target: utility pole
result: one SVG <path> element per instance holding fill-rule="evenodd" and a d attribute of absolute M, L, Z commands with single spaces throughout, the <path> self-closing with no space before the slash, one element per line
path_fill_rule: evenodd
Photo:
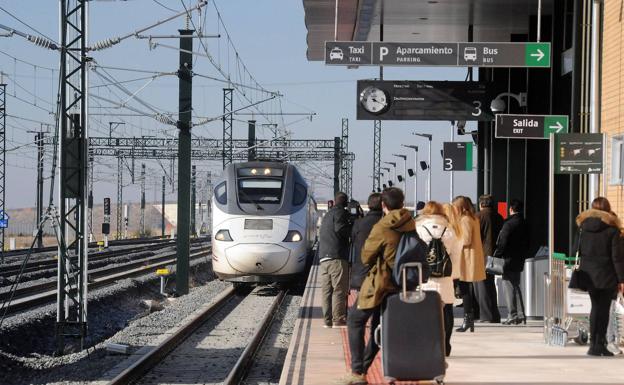
<path fill-rule="evenodd" d="M 118 240 L 122 239 L 122 220 L 123 198 L 123 158 L 120 156 L 117 157 L 118 162 L 117 177 L 117 195 L 116 218 L 116 239 Z"/>
<path fill-rule="evenodd" d="M 196 165 L 192 165 L 191 174 L 191 215 L 190 219 L 191 221 L 190 230 L 193 237 L 197 236 L 196 225 L 196 169 Z"/>
<path fill-rule="evenodd" d="M 37 146 L 38 153 L 37 162 L 37 190 L 36 213 L 36 224 L 38 228 L 42 222 L 44 214 L 43 213 L 43 192 L 44 186 L 43 179 L 44 157 L 44 135 L 43 131 L 41 131 L 35 135 L 35 139 Z M 37 248 L 43 248 L 43 231 L 38 229 L 37 234 Z"/>
<path fill-rule="evenodd" d="M 5 164 L 6 156 L 6 85 L 3 81 L 2 76 L 0 72 L 0 144 L 2 151 L 0 158 L 0 207 L 1 215 L 0 219 L 3 223 L 6 217 L 5 208 L 5 174 L 6 168 Z M 0 226 L 0 263 L 4 264 L 5 226 Z"/>
<path fill-rule="evenodd" d="M 212 180 L 211 171 L 207 171 L 207 188 L 206 215 L 206 219 L 208 231 L 210 234 L 211 230 L 212 219 L 211 216 L 211 202 L 213 193 L 212 184 Z"/>
<path fill-rule="evenodd" d="M 374 120 L 374 129 L 373 138 L 374 142 L 373 159 L 373 192 L 381 192 L 381 182 L 380 178 L 381 168 L 381 136 L 382 124 L 380 120 Z M 381 0 L 380 11 L 380 16 L 379 35 L 380 41 L 383 41 L 384 29 L 384 6 L 385 1 Z M 379 79 L 383 81 L 383 66 L 379 66 Z"/>
<path fill-rule="evenodd" d="M 141 233 L 140 238 L 144 238 L 146 236 L 145 219 L 145 189 L 146 191 L 145 184 L 145 173 L 146 169 L 145 167 L 145 163 L 142 163 L 141 168 L 141 198 L 140 207 L 141 211 L 140 224 L 140 231 Z"/>
<path fill-rule="evenodd" d="M 179 118 L 177 126 L 179 130 L 178 151 L 178 200 L 177 223 L 177 252 L 176 277 L 176 294 L 181 295 L 188 294 L 189 290 L 190 226 L 190 189 L 191 157 L 191 128 L 192 106 L 192 66 L 193 58 L 191 53 L 193 49 L 193 38 L 180 37 L 179 67 L 178 73 L 179 81 Z M 194 31 L 187 29 L 180 29 L 180 35 L 192 35 Z"/>
<path fill-rule="evenodd" d="M 162 188 L 161 192 L 162 196 L 161 211 L 161 237 L 165 238 L 165 203 L 166 195 L 165 191 L 166 185 L 166 178 L 163 174 L 162 179 Z"/>
<path fill-rule="evenodd" d="M 75 0 L 70 2 L 60 0 L 60 45 L 61 49 L 60 72 L 60 90 L 59 139 L 60 147 L 58 152 L 60 173 L 58 235 L 57 318 L 56 322 L 57 352 L 62 355 L 65 351 L 65 337 L 79 337 L 82 350 L 87 330 L 87 275 L 88 253 L 86 213 L 87 209 L 88 146 L 87 69 L 87 0 Z"/>
<path fill-rule="evenodd" d="M 248 155 L 248 161 L 255 161 L 257 158 L 255 145 L 256 145 L 256 120 L 248 120 L 248 139 L 247 143 L 248 149 L 247 151 Z"/>
<path fill-rule="evenodd" d="M 233 161 L 233 121 L 233 88 L 223 88 L 223 112 L 224 114 L 222 119 L 223 123 L 223 138 L 222 159 L 223 169 Z"/>
<path fill-rule="evenodd" d="M 89 174 L 88 197 L 89 224 L 89 230 L 88 232 L 89 236 L 89 242 L 93 242 L 93 197 L 94 175 L 94 159 L 93 155 L 89 152 L 89 170 L 90 170 Z"/>
<path fill-rule="evenodd" d="M 340 179 L 341 157 L 341 137 L 334 137 L 334 171 L 333 184 L 334 196 L 340 189 Z"/>

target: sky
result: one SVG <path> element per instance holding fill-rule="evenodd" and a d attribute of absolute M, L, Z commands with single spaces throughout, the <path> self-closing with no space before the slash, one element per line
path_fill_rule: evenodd
<path fill-rule="evenodd" d="M 373 140 L 373 121 L 356 121 L 356 80 L 379 77 L 379 68 L 365 67 L 355 69 L 325 66 L 323 62 L 309 62 L 306 57 L 306 32 L 302 0 L 218 0 L 207 5 L 201 19 L 194 13 L 193 24 L 207 35 L 221 34 L 221 38 L 204 38 L 205 50 L 196 42 L 193 70 L 204 77 L 195 76 L 193 94 L 194 122 L 221 114 L 224 83 L 209 78 L 224 79 L 224 75 L 245 85 L 260 85 L 265 89 L 283 94 L 282 98 L 258 105 L 266 112 L 285 112 L 284 118 L 273 115 L 267 119 L 285 125 L 295 139 L 330 139 L 341 134 L 341 118 L 349 118 L 349 148 L 355 153 L 353 197 L 364 202 L 372 188 Z M 129 99 L 119 88 L 111 85 L 110 78 L 139 97 L 127 102 L 138 112 L 163 111 L 177 118 L 177 78 L 166 74 L 178 70 L 178 51 L 164 46 L 178 46 L 177 40 L 159 38 L 157 47 L 150 46 L 148 40 L 131 37 L 110 48 L 92 53 L 96 68 L 89 71 L 89 136 L 108 136 L 109 121 L 124 121 L 113 135 L 177 137 L 176 127 L 161 124 L 149 116 L 126 116 L 135 112 L 111 107 Z M 34 207 L 36 186 L 36 148 L 32 131 L 53 129 L 58 73 L 59 52 L 38 47 L 18 36 L 0 37 L 0 67 L 7 85 L 7 135 L 6 208 Z M 419 160 L 427 160 L 426 140 L 411 134 L 417 132 L 433 134 L 432 151 L 432 199 L 446 201 L 450 199 L 450 173 L 442 171 L 441 142 L 451 141 L 452 130 L 450 122 L 384 121 L 382 132 L 382 161 L 403 162 L 392 153 L 408 154 L 408 168 L 414 164 L 414 150 L 402 148 L 400 144 L 414 144 L 420 147 Z M 184 9 L 180 0 L 132 0 L 128 1 L 93 1 L 89 3 L 89 43 L 129 34 Z M 0 23 L 29 34 L 42 34 L 58 42 L 58 0 L 0 0 Z M 465 80 L 466 68 L 384 68 L 384 79 L 392 80 Z M 97 205 L 106 196 L 116 200 L 117 162 L 115 158 L 98 158 L 95 165 L 94 199 Z M 331 196 L 333 164 L 308 162 L 299 166 L 314 186 L 317 199 L 323 200 Z M 146 200 L 160 201 L 161 178 L 165 173 L 171 177 L 169 162 L 147 161 Z M 466 195 L 476 198 L 476 172 L 455 172 L 453 195 Z M 138 201 L 140 197 L 139 171 L 141 160 L 135 160 L 135 184 L 130 177 L 131 161 L 127 164 L 124 174 L 124 201 Z M 237 86 L 234 108 L 261 100 L 266 93 Z M 205 191 L 206 172 L 217 174 L 221 172 L 221 162 L 198 162 L 199 198 Z M 194 137 L 222 138 L 222 122 L 217 121 L 192 128 Z M 174 34 L 185 25 L 184 18 L 178 18 L 143 34 Z M 240 115 L 234 121 L 234 138 L 246 138 L 248 116 Z M 48 150 L 45 161 L 46 202 L 52 154 Z M 426 173 L 419 171 L 419 200 L 424 200 Z M 413 199 L 413 178 L 409 178 L 406 196 L 409 204 Z M 167 200 L 173 201 L 176 197 L 174 185 L 167 184 Z M 259 137 L 267 138 L 272 134 L 265 128 L 260 128 Z M 456 141 L 471 141 L 470 136 L 455 137 Z M 316 113 L 311 120 L 297 113 Z M 475 123 L 469 123 L 466 130 L 476 129 Z M 206 50 L 216 64 L 211 63 L 205 55 Z M 256 117 L 261 124 L 266 118 Z M 217 8 L 223 24 L 218 21 Z"/>

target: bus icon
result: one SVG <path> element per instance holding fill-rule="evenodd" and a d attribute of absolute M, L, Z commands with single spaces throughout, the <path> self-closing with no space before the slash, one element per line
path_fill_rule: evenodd
<path fill-rule="evenodd" d="M 476 47 L 465 47 L 463 57 L 464 57 L 464 61 L 471 61 L 476 62 L 477 60 L 477 51 Z"/>

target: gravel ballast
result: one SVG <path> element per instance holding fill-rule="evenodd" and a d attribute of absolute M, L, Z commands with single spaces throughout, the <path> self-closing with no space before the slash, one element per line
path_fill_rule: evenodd
<path fill-rule="evenodd" d="M 98 379 L 108 370 L 124 360 L 127 356 L 107 352 L 104 347 L 109 341 L 129 346 L 131 351 L 138 349 L 174 326 L 204 303 L 208 302 L 230 284 L 215 280 L 208 261 L 203 259 L 192 263 L 192 286 L 190 294 L 165 303 L 164 310 L 149 314 L 149 310 L 143 304 L 144 300 L 158 300 L 159 281 L 153 278 L 144 277 L 120 282 L 115 285 L 90 292 L 89 311 L 89 342 L 93 345 L 90 349 L 57 357 L 52 356 L 56 343 L 54 337 L 55 305 L 50 305 L 13 316 L 6 320 L 0 331 L 0 373 L 3 373 L 1 384 L 84 384 Z"/>

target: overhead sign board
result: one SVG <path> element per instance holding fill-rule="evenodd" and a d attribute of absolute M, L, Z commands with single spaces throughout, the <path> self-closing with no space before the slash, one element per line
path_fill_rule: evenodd
<path fill-rule="evenodd" d="M 10 219 L 8 215 L 4 211 L 0 210 L 0 228 L 8 228 L 9 219 Z"/>
<path fill-rule="evenodd" d="M 556 146 L 555 150 L 556 156 L 555 172 L 558 174 L 601 174 L 603 171 L 603 134 L 599 133 L 570 133 L 566 134 L 556 135 Z"/>
<path fill-rule="evenodd" d="M 372 46 L 370 42 L 326 42 L 325 61 L 327 64 L 336 65 L 370 65 L 372 62 Z"/>
<path fill-rule="evenodd" d="M 362 120 L 463 120 L 490 121 L 495 118 L 490 108 L 491 100 L 495 98 L 498 92 L 491 83 L 479 82 L 444 81 L 397 81 L 359 80 L 357 84 L 357 119 Z"/>
<path fill-rule="evenodd" d="M 536 67 L 549 68 L 551 64 L 551 43 L 521 42 L 439 42 L 425 43 L 403 42 L 345 42 L 325 41 L 325 64 L 330 65 L 419 66 L 482 67 L 520 67 L 525 68 Z"/>
<path fill-rule="evenodd" d="M 547 139 L 550 133 L 560 134 L 568 132 L 569 121 L 568 116 L 562 115 L 533 115 L 511 114 L 496 114 L 496 138 L 503 138 L 534 139 Z"/>
<path fill-rule="evenodd" d="M 443 171 L 472 171 L 473 167 L 473 142 L 443 142 Z"/>

